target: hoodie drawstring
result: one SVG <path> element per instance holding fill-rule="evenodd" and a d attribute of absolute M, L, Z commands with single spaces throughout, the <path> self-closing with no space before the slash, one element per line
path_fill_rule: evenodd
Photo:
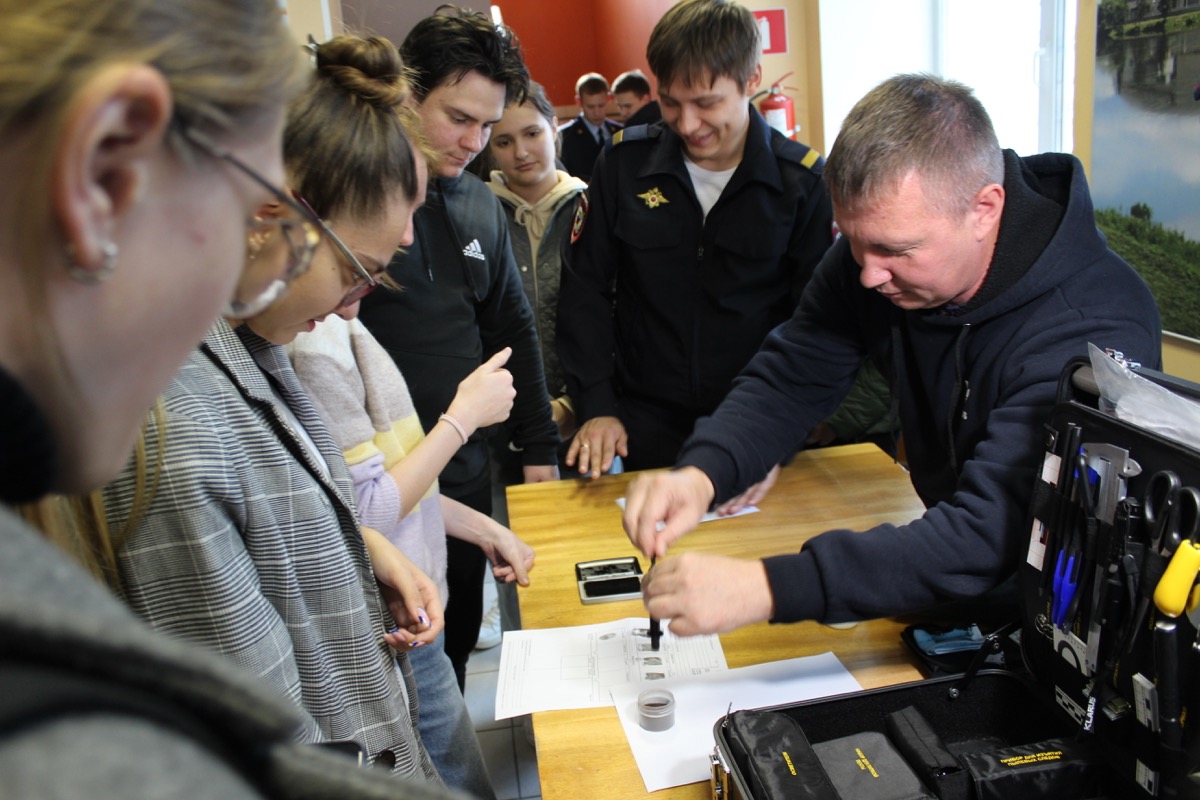
<path fill-rule="evenodd" d="M 899 415 L 899 383 L 901 379 L 903 360 L 901 356 L 902 338 L 899 316 L 897 310 L 893 308 L 891 312 L 890 334 L 892 349 L 891 357 L 892 363 L 892 376 L 888 417 L 891 434 L 892 451 L 895 463 L 899 461 L 900 447 L 900 441 L 902 434 Z"/>
<path fill-rule="evenodd" d="M 954 400 L 950 407 L 949 417 L 947 421 L 947 437 L 950 462 L 952 468 L 957 475 L 958 469 L 955 444 L 955 432 L 958 426 L 958 420 L 967 418 L 967 403 L 971 390 L 969 380 L 963 377 L 964 373 L 964 366 L 963 362 L 965 345 L 971 326 L 969 323 L 963 325 L 955 341 L 954 353 L 955 363 L 955 381 Z"/>

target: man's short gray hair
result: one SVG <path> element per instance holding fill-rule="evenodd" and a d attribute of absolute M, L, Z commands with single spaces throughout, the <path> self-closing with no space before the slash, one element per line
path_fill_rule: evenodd
<path fill-rule="evenodd" d="M 1003 184 L 1004 174 L 1003 156 L 989 116 L 970 88 L 958 82 L 926 74 L 901 74 L 882 82 L 862 98 L 846 117 L 825 164 L 824 177 L 833 202 L 846 209 L 874 204 L 913 171 L 920 175 L 925 192 L 932 205 L 943 214 L 965 215 L 978 191 L 989 184 Z"/>

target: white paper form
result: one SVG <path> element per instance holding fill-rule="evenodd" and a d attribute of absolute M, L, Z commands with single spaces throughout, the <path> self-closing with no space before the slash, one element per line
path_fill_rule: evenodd
<path fill-rule="evenodd" d="M 707 780 L 711 773 L 709 758 L 715 744 L 713 732 L 714 723 L 732 706 L 733 710 L 775 705 L 861 690 L 859 684 L 832 652 L 815 656 L 772 662 L 710 674 L 661 681 L 653 688 L 669 690 L 675 697 L 675 723 L 668 731 L 652 732 L 640 728 L 637 698 L 644 685 L 629 684 L 612 688 L 613 700 L 647 790 L 652 791 Z"/>
<path fill-rule="evenodd" d="M 750 505 L 733 514 L 722 516 L 713 511 L 706 512 L 698 522 L 702 523 L 725 519 L 730 519 L 747 514 L 756 513 L 760 510 L 757 506 Z M 624 511 L 626 503 L 626 498 L 622 497 L 616 500 L 616 504 Z"/>
<path fill-rule="evenodd" d="M 611 687 L 628 683 L 647 686 L 672 678 L 697 675 L 728 669 L 717 635 L 676 638 L 667 629 L 667 621 L 662 621 L 662 637 L 659 651 L 651 650 L 647 634 L 648 620 L 644 618 L 628 618 L 613 622 L 562 628 L 510 631 L 504 633 L 494 715 L 497 720 L 540 711 L 612 706 Z"/>

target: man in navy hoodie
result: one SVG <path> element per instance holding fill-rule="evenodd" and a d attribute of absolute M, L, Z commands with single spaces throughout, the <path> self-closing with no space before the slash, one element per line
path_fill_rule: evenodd
<path fill-rule="evenodd" d="M 647 608 L 680 635 L 731 630 L 758 621 L 850 621 L 913 612 L 986 594 L 1013 575 L 1027 543 L 1026 513 L 1060 372 L 1070 357 L 1086 354 L 1089 341 L 1152 367 L 1160 366 L 1160 320 L 1153 298 L 1141 278 L 1108 247 L 1096 227 L 1082 165 L 1070 155 L 1048 154 L 1024 158 L 1000 149 L 986 111 L 966 86 L 926 75 L 900 75 L 873 89 L 849 112 L 823 172 L 842 236 L 822 260 L 794 316 L 770 335 L 714 415 L 699 422 L 671 472 L 648 476 L 630 488 L 624 522 L 631 539 L 645 553 L 660 556 L 714 504 L 744 492 L 803 443 L 808 432 L 835 409 L 863 360 L 871 359 L 888 379 L 898 409 L 913 485 L 929 510 L 906 526 L 886 524 L 861 532 L 830 530 L 805 543 L 800 552 L 751 562 L 692 552 L 658 562 L 642 585 Z"/>

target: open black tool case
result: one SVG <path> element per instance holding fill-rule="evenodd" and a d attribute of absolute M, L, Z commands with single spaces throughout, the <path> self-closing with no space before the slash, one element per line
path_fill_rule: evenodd
<path fill-rule="evenodd" d="M 788 705 L 733 713 L 714 725 L 713 794 L 714 800 L 778 800 L 782 798 L 956 798 L 1200 798 L 1200 722 L 1188 717 L 1200 713 L 1200 587 L 1194 587 L 1200 566 L 1200 533 L 1190 540 L 1200 523 L 1200 463 L 1200 451 L 1102 413 L 1086 359 L 1065 368 L 1057 403 L 1045 431 L 1046 455 L 1030 510 L 1028 552 L 1018 574 L 1023 606 L 1022 619 L 990 636 L 970 669 L 961 674 Z M 1025 669 L 976 669 L 987 652 L 1018 644 Z M 1179 394 L 1200 400 L 1200 386 L 1144 369 L 1139 373 Z"/>

